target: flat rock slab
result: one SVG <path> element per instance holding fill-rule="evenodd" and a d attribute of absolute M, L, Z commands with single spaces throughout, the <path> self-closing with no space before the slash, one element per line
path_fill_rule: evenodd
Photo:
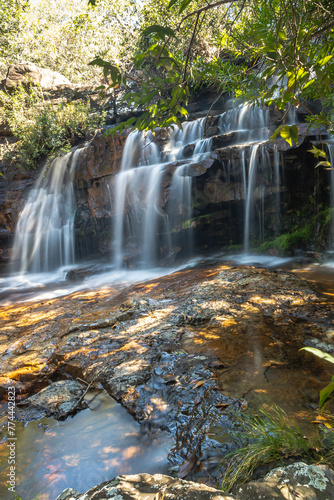
<path fill-rule="evenodd" d="M 64 419 L 76 410 L 82 409 L 86 406 L 84 402 L 81 403 L 80 400 L 84 392 L 84 387 L 76 381 L 68 380 L 64 380 L 52 383 L 34 395 L 26 399 L 18 406 L 16 418 L 23 421 L 38 420 L 43 417 L 53 417 L 57 419 Z"/>
<path fill-rule="evenodd" d="M 175 438 L 175 445 L 168 457 L 180 477 L 220 485 L 224 471 L 217 466 L 234 445 L 235 423 L 232 409 L 244 410 L 247 405 L 242 399 L 245 394 L 256 390 L 252 377 L 256 368 L 267 392 L 272 387 L 271 380 L 286 367 L 289 372 L 303 368 L 303 376 L 298 386 L 302 409 L 310 401 L 317 405 L 319 391 L 332 377 L 322 362 L 298 353 L 305 344 L 333 352 L 334 318 L 332 304 L 313 289 L 312 285 L 290 273 L 226 264 L 186 270 L 121 289 L 82 290 L 65 297 L 39 302 L 5 306 L 0 308 L 0 360 L 2 369 L 0 375 L 0 396 L 6 397 L 6 387 L 15 386 L 18 403 L 24 403 L 27 398 L 55 380 L 81 377 L 88 384 L 100 385 L 151 432 L 166 430 Z M 243 362 L 248 359 L 253 372 L 245 369 L 246 389 L 239 392 L 230 390 L 237 364 Z M 315 372 L 317 377 L 313 384 L 311 398 L 308 393 Z"/>
<path fill-rule="evenodd" d="M 118 500 L 184 500 L 226 500 L 236 498 L 232 495 L 228 494 L 202 484 L 197 483 L 174 478 L 164 475 L 157 474 L 153 475 L 145 474 L 137 474 L 139 475 L 119 476 L 110 482 L 106 482 L 82 494 L 77 493 L 72 489 L 65 490 L 56 500 L 107 500 L 111 499 Z"/>
<path fill-rule="evenodd" d="M 309 465 L 302 462 L 297 462 L 286 467 L 272 470 L 263 480 L 250 482 L 240 487 L 237 494 L 238 500 L 252 500 L 256 499 L 267 500 L 330 500 L 334 499 L 334 471 L 326 466 L 321 466 Z"/>

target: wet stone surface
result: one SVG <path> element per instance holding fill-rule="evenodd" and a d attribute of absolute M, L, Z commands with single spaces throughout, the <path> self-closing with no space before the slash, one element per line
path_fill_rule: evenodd
<path fill-rule="evenodd" d="M 307 282 L 287 272 L 277 272 L 246 266 L 217 266 L 179 271 L 168 276 L 130 286 L 120 291 L 105 288 L 93 291 L 82 290 L 67 297 L 40 302 L 1 307 L 0 335 L 2 376 L 0 380 L 3 399 L 6 387 L 15 385 L 21 405 L 22 418 L 30 419 L 31 401 L 26 397 L 35 394 L 55 381 L 81 378 L 93 388 L 101 385 L 152 433 L 162 429 L 169 431 L 176 441 L 169 458 L 181 478 L 193 479 L 218 485 L 224 472 L 217 467 L 222 457 L 234 447 L 233 430 L 233 410 L 247 407 L 242 390 L 236 391 L 232 379 L 241 375 L 251 382 L 250 389 L 257 391 L 255 372 L 264 377 L 266 385 L 283 369 L 300 369 L 308 391 L 302 404 L 317 404 L 319 390 L 331 376 L 324 363 L 297 352 L 301 347 L 321 342 L 331 350 L 333 346 L 333 305 Z M 238 366 L 247 359 L 254 372 L 240 372 Z M 287 379 L 286 384 L 298 386 Z"/>
<path fill-rule="evenodd" d="M 82 401 L 85 387 L 77 381 L 69 380 L 54 382 L 40 391 L 36 394 L 25 399 L 18 407 L 16 411 L 16 419 L 24 421 L 38 420 L 44 417 L 53 417 L 59 420 L 63 420 L 74 413 L 87 407 L 85 401 Z"/>
<path fill-rule="evenodd" d="M 275 469 L 268 474 L 263 480 L 250 482 L 238 488 L 234 495 L 225 493 L 202 484 L 182 480 L 159 474 L 154 475 L 144 474 L 117 477 L 111 481 L 99 485 L 83 494 L 79 493 L 72 489 L 65 490 L 56 500 L 103 500 L 107 499 L 122 500 L 157 500 L 166 498 L 173 500 L 226 500 L 230 499 L 245 500 L 332 500 L 334 496 L 334 471 L 325 466 L 308 465 L 302 462 L 298 462 L 289 466 Z"/>
<path fill-rule="evenodd" d="M 56 500 L 104 500 L 108 499 L 121 500 L 157 500 L 161 499 L 178 500 L 227 500 L 235 497 L 201 484 L 174 478 L 159 474 L 152 475 L 146 474 L 139 474 L 128 476 L 120 476 L 109 482 L 104 483 L 94 488 L 83 494 L 79 494 L 73 490 L 64 491 Z"/>

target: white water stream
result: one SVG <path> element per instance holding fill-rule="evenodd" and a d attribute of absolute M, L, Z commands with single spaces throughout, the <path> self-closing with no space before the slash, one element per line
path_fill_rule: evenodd
<path fill-rule="evenodd" d="M 62 266 L 73 264 L 75 259 L 74 250 L 74 230 L 73 226 L 75 210 L 75 201 L 73 185 L 73 178 L 77 160 L 81 150 L 77 149 L 71 153 L 58 157 L 44 167 L 28 197 L 17 224 L 13 249 L 12 271 L 23 275 L 28 272 L 35 273 L 47 272 L 58 269 Z"/>
<path fill-rule="evenodd" d="M 162 152 L 155 143 L 151 133 L 140 133 L 136 131 L 130 133 L 125 144 L 120 172 L 116 175 L 114 208 L 115 218 L 113 230 L 113 259 L 115 268 L 120 270 L 127 259 L 130 263 L 134 260 L 143 269 L 155 266 L 165 260 L 171 260 L 172 251 L 177 233 L 190 226 L 190 220 L 192 215 L 191 198 L 192 179 L 189 170 L 189 164 L 201 161 L 210 150 L 211 141 L 203 138 L 204 119 L 183 123 L 183 129 L 175 128 L 171 130 L 169 142 Z M 184 254 L 189 258 L 192 252 L 191 236 L 186 243 L 181 245 Z M 194 149 L 191 158 L 187 160 L 184 154 L 184 148 L 192 143 Z M 167 191 L 170 202 L 167 203 Z"/>

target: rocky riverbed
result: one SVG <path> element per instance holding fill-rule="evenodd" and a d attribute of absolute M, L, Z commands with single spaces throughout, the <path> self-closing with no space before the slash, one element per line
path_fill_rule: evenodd
<path fill-rule="evenodd" d="M 289 272 L 279 272 L 248 266 L 204 265 L 201 267 L 180 271 L 164 277 L 118 289 L 107 287 L 88 291 L 82 290 L 61 298 L 2 306 L 0 334 L 1 350 L 1 396 L 4 401 L 7 387 L 16 387 L 18 418 L 24 422 L 44 415 L 62 418 L 81 410 L 85 388 L 102 387 L 119 402 L 150 432 L 167 431 L 176 441 L 168 457 L 178 476 L 214 486 L 221 484 L 223 471 L 219 465 L 221 460 L 234 446 L 234 412 L 247 410 L 248 402 L 259 404 L 259 397 L 266 404 L 287 402 L 285 409 L 298 420 L 310 420 L 317 405 L 319 391 L 331 378 L 330 368 L 324 362 L 298 350 L 304 346 L 313 346 L 329 352 L 334 352 L 334 314 L 331 300 L 316 290 L 312 284 Z M 119 498 L 138 498 L 134 496 L 123 496 Z"/>

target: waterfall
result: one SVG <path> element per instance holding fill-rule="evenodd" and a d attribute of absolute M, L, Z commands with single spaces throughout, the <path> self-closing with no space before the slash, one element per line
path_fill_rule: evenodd
<path fill-rule="evenodd" d="M 265 221 L 264 220 L 264 202 L 266 190 L 264 183 L 258 181 L 259 170 L 263 179 L 263 172 L 267 169 L 270 163 L 268 153 L 263 146 L 264 142 L 268 140 L 270 136 L 270 118 L 268 108 L 264 106 L 252 105 L 247 103 L 238 106 L 222 114 L 219 119 L 218 125 L 219 129 L 222 134 L 236 134 L 232 140 L 232 144 L 240 148 L 242 190 L 244 198 L 244 217 L 243 240 L 244 253 L 248 254 L 250 247 L 250 239 L 255 237 L 262 242 L 264 238 Z"/>
<path fill-rule="evenodd" d="M 218 126 L 222 134 L 236 133 L 235 143 L 239 144 L 256 142 L 268 140 L 270 135 L 270 121 L 269 110 L 266 106 L 251 105 L 247 103 L 227 111 L 220 116 Z"/>
<path fill-rule="evenodd" d="M 72 264 L 75 258 L 73 220 L 74 221 L 75 206 L 73 186 L 73 178 L 78 156 L 81 150 L 77 150 L 56 158 L 52 162 L 45 165 L 28 197 L 25 205 L 19 217 L 15 233 L 12 262 L 12 271 L 22 274 L 29 272 L 40 273 L 54 270 L 62 266 Z"/>
<path fill-rule="evenodd" d="M 185 122 L 182 129 L 175 127 L 170 129 L 168 142 L 162 152 L 154 142 L 152 133 L 131 132 L 126 141 L 123 154 L 121 169 L 116 177 L 114 187 L 114 203 L 113 242 L 112 240 L 114 266 L 118 269 L 122 267 L 124 260 L 135 260 L 141 267 L 145 268 L 160 264 L 162 259 L 169 257 L 177 246 L 177 235 L 189 226 L 192 212 L 191 205 L 191 192 L 192 180 L 189 170 L 191 164 L 204 158 L 211 148 L 211 139 L 203 138 L 204 118 L 190 122 Z M 191 252 L 191 235 L 187 234 L 186 241 L 181 244 L 183 252 L 189 256 Z M 191 146 L 191 155 L 185 151 L 186 146 Z M 192 158 L 187 160 L 187 155 Z"/>
<path fill-rule="evenodd" d="M 330 205 L 332 210 L 330 227 L 329 242 L 329 248 L 330 250 L 334 250 L 334 142 L 330 142 L 326 144 L 328 149 L 329 154 L 329 158 L 331 165 L 331 169 L 329 170 L 330 174 Z"/>
<path fill-rule="evenodd" d="M 275 199 L 275 234 L 277 237 L 280 233 L 281 226 L 280 222 L 281 214 L 281 207 L 280 184 L 280 162 L 281 164 L 280 154 L 276 146 L 274 148 L 273 163 L 274 161 L 274 182 L 276 194 Z"/>
<path fill-rule="evenodd" d="M 249 250 L 250 227 L 251 211 L 253 204 L 253 187 L 257 164 L 257 153 L 259 145 L 256 145 L 251 148 L 251 154 L 249 164 L 248 178 L 248 182 L 246 198 L 245 206 L 244 229 L 244 249 L 247 254 Z"/>

